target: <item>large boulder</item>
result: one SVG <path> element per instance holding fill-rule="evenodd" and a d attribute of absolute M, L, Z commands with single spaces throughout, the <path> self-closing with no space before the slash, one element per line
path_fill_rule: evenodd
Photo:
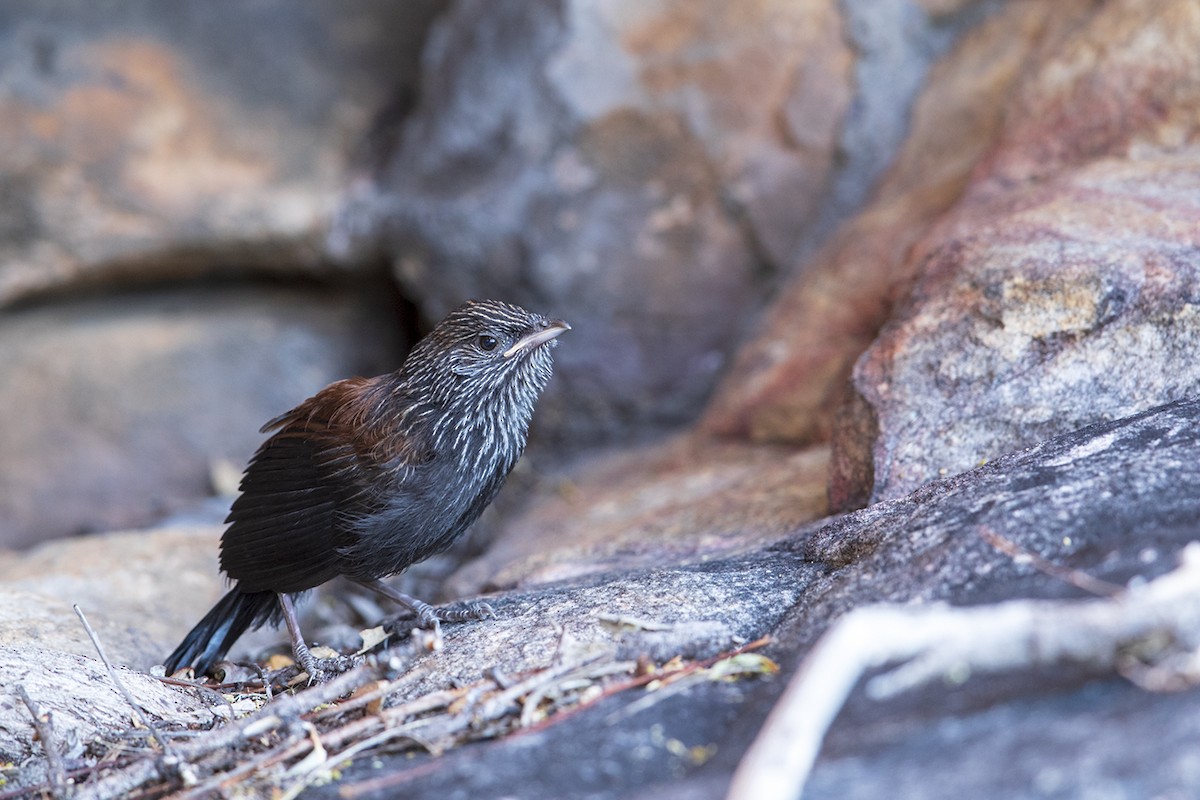
<path fill-rule="evenodd" d="M 459 2 L 435 27 L 427 50 L 419 103 L 378 179 L 351 194 L 333 240 L 334 247 L 375 246 L 375 235 L 383 234 L 399 280 L 432 319 L 468 296 L 502 296 L 565 318 L 581 332 L 560 354 L 560 371 L 542 413 L 542 429 L 579 442 L 625 435 L 640 427 L 677 424 L 695 415 L 737 339 L 775 281 L 827 227 L 822 199 L 834 184 L 840 134 L 852 99 L 852 57 L 836 2 L 587 2 L 548 0 L 532 3 Z"/>
<path fill-rule="evenodd" d="M 1151 7 L 1135 2 L 1100 6 L 1026 64 L 987 158 L 978 166 L 960 202 L 913 244 L 906 267 L 919 275 L 914 290 L 854 369 L 854 397 L 835 445 L 834 506 L 843 508 L 904 494 L 936 476 L 958 472 L 1003 453 L 1098 420 L 1112 419 L 1200 391 L 1200 369 L 1190 355 L 1200 334 L 1200 54 L 1200 7 L 1183 0 Z"/>
<path fill-rule="evenodd" d="M 1031 58 L 1069 35 L 1093 12 L 1091 3 L 1074 1 L 1050 4 L 1012 3 L 970 30 L 932 70 L 913 104 L 908 135 L 866 207 L 835 234 L 775 299 L 756 335 L 741 349 L 707 409 L 702 427 L 711 433 L 760 441 L 806 444 L 830 439 L 836 415 L 846 401 L 850 369 L 887 320 L 895 304 L 906 295 L 919 269 L 910 252 L 930 226 L 958 202 L 977 164 L 986 156 L 1003 120 L 1007 101 Z"/>

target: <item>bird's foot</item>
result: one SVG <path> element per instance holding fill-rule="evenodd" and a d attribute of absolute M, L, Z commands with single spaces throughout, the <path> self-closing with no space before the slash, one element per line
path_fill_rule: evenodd
<path fill-rule="evenodd" d="M 476 600 L 443 607 L 436 607 L 409 595 L 402 593 L 378 579 L 356 581 L 382 596 L 407 608 L 408 612 L 387 618 L 380 623 L 387 634 L 402 634 L 413 627 L 413 615 L 417 627 L 432 630 L 436 638 L 440 639 L 440 622 L 459 622 L 484 619 L 496 616 L 494 610 L 487 602 Z"/>
<path fill-rule="evenodd" d="M 438 619 L 444 622 L 455 622 L 478 621 L 490 618 L 496 618 L 495 612 L 491 605 L 484 601 L 474 600 L 449 606 L 439 607 L 433 609 Z"/>
<path fill-rule="evenodd" d="M 413 614 L 415 614 L 415 626 L 431 630 L 440 638 L 440 622 L 458 622 L 475 621 L 497 617 L 491 605 L 483 601 L 472 601 L 464 603 L 458 603 L 448 606 L 436 607 L 412 597 L 411 612 L 391 617 L 382 622 L 383 629 L 390 634 L 397 634 L 414 626 Z"/>
<path fill-rule="evenodd" d="M 293 648 L 296 666 L 308 676 L 307 684 L 311 685 L 325 682 L 363 663 L 365 659 L 361 656 L 338 656 L 330 658 L 316 658 L 305 644 L 300 644 Z"/>
<path fill-rule="evenodd" d="M 361 656 L 337 656 L 339 657 L 314 659 L 313 672 L 304 667 L 309 676 L 308 684 L 322 683 L 365 663 L 365 659 Z"/>

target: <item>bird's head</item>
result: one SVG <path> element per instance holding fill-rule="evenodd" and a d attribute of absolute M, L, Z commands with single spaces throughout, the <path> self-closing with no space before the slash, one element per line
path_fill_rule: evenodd
<path fill-rule="evenodd" d="M 430 398 L 442 405 L 468 404 L 477 408 L 500 399 L 531 407 L 550 379 L 552 368 L 551 352 L 559 335 L 570 329 L 570 325 L 501 301 L 482 300 L 467 302 L 452 311 L 423 339 L 413 348 L 401 371 L 408 383 L 429 392 Z"/>

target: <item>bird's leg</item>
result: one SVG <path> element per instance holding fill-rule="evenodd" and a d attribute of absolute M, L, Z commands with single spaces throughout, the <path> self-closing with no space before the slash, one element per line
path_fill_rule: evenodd
<path fill-rule="evenodd" d="M 297 662 L 308 674 L 311 682 L 321 680 L 321 672 L 317 664 L 317 660 L 312 654 L 304 640 L 291 596 L 285 593 L 277 593 L 283 616 L 291 638 L 293 653 Z"/>
<path fill-rule="evenodd" d="M 418 624 L 422 628 L 432 628 L 440 637 L 440 621 L 455 622 L 479 620 L 495 616 L 493 609 L 488 603 L 481 601 L 473 601 L 460 608 L 444 608 L 436 607 L 396 590 L 382 581 L 377 580 L 361 580 L 356 582 L 384 597 L 409 609 L 416 615 Z"/>
<path fill-rule="evenodd" d="M 316 658 L 305 643 L 291 596 L 285 593 L 277 593 L 277 595 L 292 642 L 292 647 L 296 662 L 309 675 L 309 684 L 322 682 L 333 675 L 347 670 L 363 662 L 361 658 L 349 656 L 321 659 Z"/>

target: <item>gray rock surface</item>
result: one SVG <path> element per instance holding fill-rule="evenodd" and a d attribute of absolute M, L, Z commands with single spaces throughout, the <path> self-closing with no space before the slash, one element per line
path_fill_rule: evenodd
<path fill-rule="evenodd" d="M 574 583 L 545 584 L 493 596 L 498 619 L 447 627 L 444 650 L 419 657 L 401 700 L 476 680 L 493 669 L 510 676 L 574 659 L 703 658 L 768 632 L 774 640 L 765 652 L 785 666 L 781 677 L 703 683 L 639 709 L 628 704 L 653 695 L 640 688 L 619 693 L 545 728 L 449 752 L 438 760 L 383 755 L 354 761 L 333 785 L 309 788 L 309 796 L 389 796 L 358 782 L 391 774 L 409 797 L 641 797 L 655 791 L 682 797 L 720 797 L 734 767 L 802 655 L 841 613 L 875 602 L 978 605 L 1013 598 L 1078 599 L 1081 590 L 994 546 L 980 532 L 985 528 L 1019 550 L 1117 584 L 1156 577 L 1171 569 L 1182 546 L 1200 536 L 1200 400 L 1188 400 L 1059 437 L 957 476 L 931 483 L 911 495 L 795 531 L 793 536 L 754 552 L 711 561 L 595 575 Z M 1167 698 L 1154 697 L 1084 663 L 1009 672 L 911 692 L 882 704 L 856 694 L 829 736 L 806 797 L 950 797 L 960 790 L 1007 798 L 1042 790 L 1052 796 L 1155 792 L 1184 797 L 1200 789 L 1193 751 L 1198 688 Z M 613 627 L 602 622 L 605 614 L 652 624 Z M 1134 744 L 1120 730 L 1146 736 L 1157 730 L 1154 746 Z M 159 591 L 169 594 L 178 583 L 169 572 L 158 573 Z M 891 765 L 898 769 L 896 780 L 882 781 L 878 773 Z M 63 592 L 87 595 L 81 584 Z"/>
<path fill-rule="evenodd" d="M 825 761 L 817 769 L 804 797 L 813 800 L 849 797 L 939 800 L 970 796 L 994 798 L 1141 797 L 1187 798 L 1200 789 L 1200 758 L 1183 743 L 1200 739 L 1200 692 L 1151 694 L 1120 680 L 1083 677 L 1071 685 L 1054 686 L 1056 676 L 1045 677 L 1054 690 L 1022 695 L 987 680 L 968 693 L 976 697 L 956 697 L 956 690 L 940 701 L 954 712 L 932 721 L 920 717 L 911 700 L 901 704 L 860 703 L 848 710 L 831 735 Z M 986 692 L 994 699 L 989 708 L 980 704 L 977 698 Z"/>
<path fill-rule="evenodd" d="M 55 537 L 150 524 L 213 495 L 213 467 L 225 463 L 237 474 L 262 440 L 258 427 L 334 380 L 354 374 L 374 374 L 396 368 L 402 351 L 389 298 L 374 289 L 254 287 L 231 285 L 141 291 L 10 310 L 0 317 L 0 406 L 10 424 L 0 425 L 0 546 L 20 546 Z"/>
<path fill-rule="evenodd" d="M 239 467 L 258 440 L 257 425 L 338 376 L 393 367 L 402 346 L 389 286 L 319 287 L 157 285 L 131 293 L 127 283 L 222 274 L 370 269 L 382 259 L 430 320 L 468 294 L 502 295 L 568 318 L 577 327 L 537 424 L 564 446 L 690 420 L 766 296 L 788 272 L 795 278 L 725 379 L 699 430 L 572 465 L 532 452 L 484 523 L 501 535 L 447 583 L 452 593 L 488 591 L 498 619 L 446 627 L 442 650 L 417 655 L 394 700 L 460 691 L 457 714 L 476 715 L 480 681 L 510 682 L 552 665 L 589 661 L 626 680 L 632 665 L 707 658 L 766 633 L 781 674 L 599 692 L 596 704 L 501 737 L 432 753 L 365 753 L 306 797 L 722 798 L 734 770 L 805 654 L 841 616 L 870 603 L 987 605 L 1018 598 L 1083 599 L 1060 572 L 1074 568 L 1119 585 L 1170 571 L 1183 544 L 1200 538 L 1200 403 L 1194 371 L 1199 6 L 1192 0 L 1029 3 L 958 0 L 677 3 L 461 0 L 429 39 L 417 112 L 404 125 L 414 39 L 440 3 L 246 4 L 96 6 L 65 1 L 0 9 L 0 113 L 14 134 L 0 173 L 0 542 L 175 518 L 156 530 L 71 538 L 0 556 L 0 759 L 25 766 L 2 777 L 34 783 L 41 751 L 15 685 L 51 703 L 77 765 L 128 738 L 128 719 L 70 608 L 79 603 L 118 662 L 143 670 L 158 661 L 220 593 L 216 523 L 228 502 L 194 507 L 211 492 L 213 462 Z M 950 678 L 879 703 L 858 687 L 827 738 L 805 797 L 1200 797 L 1195 675 L 1170 696 L 1146 691 L 1087 661 Z M 308 606 L 309 638 L 348 646 L 387 609 L 340 595 L 336 585 Z M 208 726 L 208 700 L 130 673 L 154 716 Z M 430 600 L 453 555 L 402 576 Z M 868 507 L 819 521 L 832 436 L 833 508 Z M 344 187 L 347 151 L 365 134 L 364 177 Z M 286 645 L 286 634 L 269 629 L 243 641 L 241 655 Z M 1121 652 L 1154 660 L 1172 645 L 1141 640 Z M 835 223 L 865 201 L 868 206 L 801 265 Z M 258 772 L 261 787 L 297 766 L 300 756 Z M 342 187 L 348 194 L 329 238 L 324 225 Z"/>
<path fill-rule="evenodd" d="M 460 2 L 435 26 L 426 54 L 420 102 L 376 183 L 350 195 L 331 245 L 338 248 L 373 247 L 382 234 L 398 278 L 433 319 L 466 296 L 503 296 L 566 318 L 584 334 L 561 352 L 559 376 L 546 399 L 540 428 L 579 442 L 628 435 L 631 428 L 675 425 L 695 415 L 732 347 L 774 283 L 829 226 L 820 199 L 834 177 L 841 122 L 851 100 L 851 52 L 841 37 L 838 3 L 717 3 L 623 2 L 598 4 L 558 0 L 523 4 Z"/>
<path fill-rule="evenodd" d="M 973 605 L 1017 597 L 1079 598 L 1080 590 L 992 547 L 978 533 L 982 525 L 1039 557 L 1118 583 L 1162 574 L 1173 567 L 1180 547 L 1200 537 L 1200 401 L 1188 401 L 1073 433 L 946 480 L 934 482 L 913 495 L 836 519 L 763 554 L 694 568 L 706 580 L 723 583 L 748 569 L 759 574 L 751 593 L 689 594 L 717 601 L 688 612 L 711 619 L 757 607 L 763 623 L 742 629 L 745 635 L 771 631 L 777 643 L 769 650 L 788 670 L 839 614 L 866 602 L 945 602 Z M 805 797 L 953 797 L 967 790 L 986 797 L 1140 795 L 1146 790 L 1185 798 L 1200 790 L 1193 746 L 1200 688 L 1169 697 L 1154 696 L 1076 664 L 968 680 L 950 691 L 936 686 L 882 704 L 857 696 L 834 728 Z M 765 716 L 784 681 L 702 687 L 614 724 L 612 715 L 632 698 L 615 698 L 544 731 L 448 754 L 433 772 L 410 760 L 385 761 L 385 770 L 412 771 L 404 790 L 409 797 L 652 797 L 721 798 L 733 767 Z M 780 622 L 760 605 L 779 579 L 799 590 L 798 599 Z M 711 759 L 698 766 L 664 743 L 671 738 L 716 749 Z M 379 772 L 357 764 L 345 772 L 342 785 L 312 792 L 330 797 Z M 669 569 L 622 579 L 624 586 L 660 586 Z M 507 596 L 504 605 L 532 603 L 539 591 Z M 1152 737 L 1144 746 L 1129 738 Z"/>

